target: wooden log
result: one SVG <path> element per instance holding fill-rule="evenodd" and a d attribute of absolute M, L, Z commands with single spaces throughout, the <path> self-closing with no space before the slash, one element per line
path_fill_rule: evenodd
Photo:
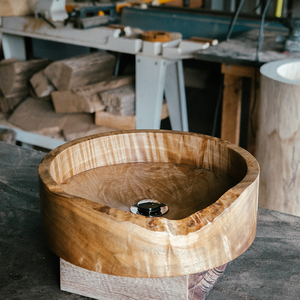
<path fill-rule="evenodd" d="M 61 91 L 74 89 L 76 88 L 105 80 L 112 76 L 115 64 L 115 57 L 111 54 L 104 52 L 95 52 L 93 53 L 81 55 L 66 59 L 54 62 L 47 67 L 44 71 L 44 73 L 56 88 Z"/>
<path fill-rule="evenodd" d="M 28 98 L 20 104 L 9 118 L 9 122 L 24 130 L 52 137 L 57 139 L 68 140 L 75 138 L 108 131 L 112 131 L 115 129 L 101 127 L 94 124 L 93 115 L 87 114 L 57 114 L 53 109 L 51 102 L 41 100 L 34 98 Z"/>
<path fill-rule="evenodd" d="M 51 92 L 55 90 L 55 88 L 44 74 L 43 70 L 40 71 L 32 76 L 30 80 L 30 82 L 34 90 L 36 96 L 39 97 L 44 97 L 50 95 Z"/>
<path fill-rule="evenodd" d="M 300 64 L 299 60 L 283 60 L 265 64 L 261 69 L 261 79 L 260 98 L 256 155 L 261 167 L 261 182 L 259 204 L 260 206 L 290 214 L 300 216 L 300 204 L 299 200 L 300 188 L 299 182 L 300 178 L 299 160 L 300 146 L 300 106 L 299 99 L 300 87 L 299 76 Z"/>
<path fill-rule="evenodd" d="M 193 274 L 209 270 L 227 263 L 243 253 L 253 242 L 256 232 L 259 168 L 255 158 L 244 149 L 219 139 L 192 133 L 156 130 L 110 132 L 83 138 L 62 145 L 45 156 L 39 167 L 41 208 L 42 225 L 45 239 L 51 250 L 63 259 L 74 265 L 99 273 L 118 276 L 145 278 L 155 278 L 179 276 Z M 147 217 L 129 212 L 131 205 L 142 199 L 152 199 L 156 195 L 160 195 L 157 200 L 163 198 L 170 211 L 162 217 Z M 73 180 L 80 182 L 82 195 L 68 188 Z M 206 192 L 215 194 L 212 198 L 200 195 L 203 187 Z"/>
<path fill-rule="evenodd" d="M 15 145 L 16 143 L 16 135 L 15 131 L 14 131 L 11 129 L 0 129 L 0 141 L 5 142 L 9 144 Z"/>
<path fill-rule="evenodd" d="M 135 115 L 129 116 L 119 116 L 109 113 L 105 111 L 97 111 L 95 114 L 95 124 L 112 128 L 124 130 L 130 130 L 135 129 L 136 123 L 136 117 Z M 162 107 L 162 110 L 161 119 L 165 119 L 169 116 L 168 111 L 167 105 L 165 102 Z"/>
<path fill-rule="evenodd" d="M 105 107 L 105 110 L 109 113 L 120 116 L 131 116 L 135 114 L 135 86 L 133 85 L 127 85 L 118 88 L 109 90 L 104 92 L 102 92 L 99 94 L 101 102 L 102 102 Z"/>
<path fill-rule="evenodd" d="M 16 59 L 9 59 L 1 61 L 0 66 L 0 87 L 5 97 L 9 98 L 16 97 L 25 96 L 29 94 L 29 80 L 31 76 L 49 64 L 49 59 L 38 59 L 27 61 L 20 61 Z"/>
<path fill-rule="evenodd" d="M 100 99 L 98 93 L 132 83 L 134 82 L 134 76 L 123 76 L 121 77 L 114 77 L 108 80 L 102 81 L 98 83 L 93 84 L 69 91 L 56 91 L 51 93 L 51 95 L 55 110 L 58 113 L 79 113 L 77 112 L 95 113 L 93 112 L 104 110 L 105 108 Z"/>
<path fill-rule="evenodd" d="M 154 278 L 141 278 L 119 277 L 111 275 L 102 274 L 84 269 L 71 264 L 60 258 L 60 282 L 61 290 L 97 299 L 107 299 L 111 300 L 128 299 L 166 300 L 204 300 L 218 280 L 223 274 L 228 264 L 207 271 L 195 274 L 174 277 Z"/>
<path fill-rule="evenodd" d="M 23 96 L 14 97 L 10 98 L 6 98 L 0 91 L 0 110 L 5 113 L 9 113 L 13 111 L 15 107 L 25 99 L 25 97 Z"/>

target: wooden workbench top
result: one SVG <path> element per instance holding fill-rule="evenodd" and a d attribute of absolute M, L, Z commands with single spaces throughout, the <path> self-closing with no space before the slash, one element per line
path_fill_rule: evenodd
<path fill-rule="evenodd" d="M 1 292 L 0 299 L 66 299 L 70 300 L 83 299 L 81 296 L 59 291 L 59 259 L 46 247 L 42 238 L 40 227 L 40 220 L 37 170 L 44 153 L 13 146 L 0 142 L 0 162 L 1 166 L 0 179 L 1 200 L 0 205 L 0 288 Z M 269 299 L 276 300 L 282 299 L 289 300 L 298 299 L 300 292 L 300 263 L 299 259 L 300 243 L 300 218 L 266 209 L 259 208 L 258 223 L 256 239 L 250 248 L 242 255 L 233 261 L 231 265 L 207 298 L 207 300 Z"/>

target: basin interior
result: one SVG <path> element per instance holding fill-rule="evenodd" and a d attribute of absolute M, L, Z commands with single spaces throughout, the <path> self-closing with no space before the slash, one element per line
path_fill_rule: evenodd
<path fill-rule="evenodd" d="M 237 183 L 236 180 L 227 177 L 202 168 L 196 168 L 190 165 L 167 163 L 131 163 L 127 164 L 120 164 L 92 169 L 73 176 L 66 180 L 61 185 L 66 193 L 81 197 L 102 204 L 129 212 L 131 205 L 143 199 L 154 199 L 165 204 L 169 207 L 169 211 L 164 217 L 170 219 L 182 219 L 212 204 L 223 194 Z"/>
<path fill-rule="evenodd" d="M 277 69 L 277 73 L 281 76 L 287 79 L 297 81 L 300 83 L 300 61 L 293 61 L 295 62 L 291 62 L 280 65 Z"/>
<path fill-rule="evenodd" d="M 185 218 L 217 201 L 224 193 L 243 179 L 247 172 L 247 166 L 241 155 L 228 148 L 225 142 L 220 146 L 220 141 L 213 138 L 209 139 L 196 135 L 187 135 L 183 137 L 178 134 L 165 133 L 162 140 L 159 133 L 147 133 L 146 137 L 138 134 L 123 136 L 113 136 L 103 137 L 91 142 L 79 143 L 56 155 L 51 165 L 50 172 L 54 180 L 58 183 L 60 190 L 69 195 L 84 198 L 94 202 L 128 212 L 133 204 L 142 199 L 153 199 L 166 204 L 169 208 L 169 212 L 162 217 L 174 220 Z"/>

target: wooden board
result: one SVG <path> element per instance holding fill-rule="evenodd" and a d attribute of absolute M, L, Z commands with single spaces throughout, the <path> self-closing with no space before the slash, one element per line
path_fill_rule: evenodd
<path fill-rule="evenodd" d="M 136 278 L 124 277 L 102 274 L 84 269 L 71 264 L 60 258 L 60 284 L 61 290 L 101 300 L 139 299 L 156 300 L 204 300 L 218 280 L 224 274 L 227 264 L 213 269 L 206 272 L 182 276 L 158 278 Z"/>
<path fill-rule="evenodd" d="M 104 80 L 108 79 L 112 76 L 115 64 L 115 56 L 112 55 L 105 52 L 95 52 L 93 53 L 85 54 L 62 60 L 54 62 L 47 67 L 44 71 L 44 73 L 56 88 L 61 91 L 74 89 L 79 87 L 84 86 Z"/>
<path fill-rule="evenodd" d="M 41 208 L 41 214 L 44 236 L 50 249 L 63 259 L 77 266 L 93 271 L 110 275 L 145 278 L 180 276 L 202 272 L 227 263 L 243 253 L 254 241 L 256 230 L 259 167 L 253 156 L 243 149 L 219 139 L 193 133 L 156 130 L 138 130 L 103 134 L 83 138 L 64 144 L 47 154 L 39 167 Z M 158 163 L 174 164 L 174 171 L 178 165 L 187 165 L 192 169 L 205 169 L 239 182 L 223 194 L 212 204 L 193 213 L 183 219 L 168 219 L 164 217 L 149 218 L 93 201 L 87 197 L 79 197 L 70 192 L 66 192 L 63 183 L 71 177 L 83 172 L 102 167 L 133 163 L 147 163 L 154 166 L 144 177 L 150 179 Z M 145 188 L 146 196 L 164 182 L 157 177 L 154 185 L 147 188 L 142 185 L 126 185 L 125 177 L 136 179 L 132 173 L 125 171 L 123 184 L 118 186 L 119 192 L 111 201 L 121 199 L 125 189 L 134 190 L 136 195 Z M 173 178 L 173 172 L 163 172 L 162 176 Z M 192 191 L 186 185 L 185 189 L 187 198 Z M 92 182 L 85 182 L 85 189 L 89 189 Z M 195 173 L 187 171 L 186 175 L 193 178 Z M 175 177 L 170 187 L 179 184 Z M 95 178 L 96 183 L 101 183 Z"/>
<path fill-rule="evenodd" d="M 105 110 L 105 106 L 101 102 L 98 94 L 104 91 L 117 88 L 121 86 L 129 84 L 134 82 L 134 76 L 121 76 L 119 77 L 113 77 L 108 80 L 103 81 L 93 84 L 78 88 L 71 91 L 56 91 L 51 93 L 52 98 L 55 110 L 58 113 L 76 113 L 80 112 L 93 113 L 97 111 Z"/>
<path fill-rule="evenodd" d="M 131 116 L 120 116 L 114 115 L 105 111 L 99 111 L 95 113 L 95 124 L 96 124 L 100 126 L 105 126 L 118 129 L 125 130 L 130 130 L 135 129 L 136 121 L 136 117 L 135 115 Z M 165 119 L 169 116 L 168 112 L 168 108 L 166 103 L 164 103 L 162 107 L 162 110 L 161 119 Z"/>

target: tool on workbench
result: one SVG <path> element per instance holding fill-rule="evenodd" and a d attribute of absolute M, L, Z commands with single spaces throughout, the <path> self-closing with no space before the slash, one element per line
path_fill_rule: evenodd
<path fill-rule="evenodd" d="M 63 21 L 68 18 L 68 15 L 65 8 L 65 0 L 39 0 L 36 6 L 35 12 L 35 16 L 36 18 L 40 18 L 44 20 L 50 25 L 55 28 L 56 28 L 54 22 L 59 21 Z"/>
<path fill-rule="evenodd" d="M 289 29 L 289 34 L 285 41 L 284 51 L 289 52 L 293 52 L 300 53 L 300 18 L 286 18 L 281 20 L 282 24 Z"/>
<path fill-rule="evenodd" d="M 74 7 L 71 14 L 74 18 L 75 23 L 75 28 L 87 29 L 90 28 L 106 25 L 119 23 L 119 17 L 116 8 L 116 4 L 108 3 L 98 5 L 94 6 Z"/>

